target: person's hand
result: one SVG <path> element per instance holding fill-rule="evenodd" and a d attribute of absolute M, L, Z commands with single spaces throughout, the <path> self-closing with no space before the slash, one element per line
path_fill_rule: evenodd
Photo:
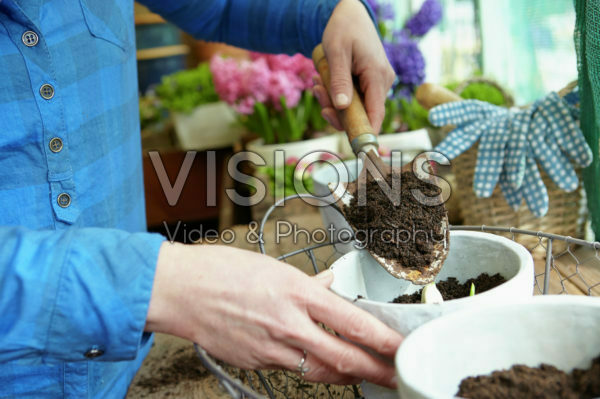
<path fill-rule="evenodd" d="M 372 126 L 375 132 L 379 132 L 385 113 L 385 98 L 395 79 L 395 74 L 388 60 L 375 26 L 363 4 L 357 0 L 341 0 L 334 10 L 325 29 L 322 40 L 323 48 L 330 67 L 331 79 L 331 93 L 328 94 L 320 79 L 316 79 L 313 91 L 323 108 L 322 116 L 338 130 L 344 130 L 337 117 L 336 109 L 344 109 L 349 105 L 352 99 L 352 75 L 358 77 L 359 90 L 364 96 L 365 107 Z"/>
<path fill-rule="evenodd" d="M 261 254 L 223 246 L 187 245 L 166 243 L 161 247 L 147 319 L 146 330 L 171 334 L 196 342 L 213 356 L 234 366 L 247 369 L 281 368 L 295 371 L 303 355 L 303 349 L 308 353 L 303 367 L 308 369 L 304 376 L 305 380 L 341 384 L 354 384 L 363 379 L 393 388 L 394 369 L 392 365 L 367 353 L 362 349 L 322 329 L 316 322 L 321 322 L 347 338 L 368 347 L 385 357 L 391 358 L 402 340 L 401 336 L 370 315 L 327 290 L 333 279 L 333 274 L 328 271 L 311 278 L 293 267 Z"/>

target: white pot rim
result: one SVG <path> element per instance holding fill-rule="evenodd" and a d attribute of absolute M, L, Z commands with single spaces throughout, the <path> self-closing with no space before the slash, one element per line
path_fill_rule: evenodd
<path fill-rule="evenodd" d="M 326 141 L 336 141 L 340 139 L 334 134 L 326 134 L 326 135 L 319 137 L 296 141 L 285 143 L 268 144 L 264 144 L 264 139 L 261 137 L 259 137 L 250 141 L 246 144 L 247 148 L 251 146 L 271 147 L 275 148 L 283 146 L 306 145 L 307 142 Z"/>
<path fill-rule="evenodd" d="M 386 146 L 393 145 L 402 147 L 402 150 L 407 152 L 422 151 L 428 151 L 432 149 L 432 145 L 429 137 L 429 133 L 425 127 L 420 129 L 402 132 L 388 133 L 379 133 L 378 140 L 381 146 Z"/>
<path fill-rule="evenodd" d="M 200 109 L 215 108 L 222 108 L 231 109 L 231 108 L 226 102 L 222 101 L 215 101 L 217 102 L 212 102 L 203 104 L 196 106 L 189 111 L 189 112 L 178 111 L 172 110 L 172 114 L 179 116 L 190 116 L 196 111 Z"/>
<path fill-rule="evenodd" d="M 503 283 L 491 289 L 471 297 L 460 298 L 446 301 L 441 304 L 425 304 L 421 303 L 405 304 L 393 303 L 363 299 L 357 299 L 363 303 L 384 308 L 402 309 L 419 307 L 423 309 L 427 308 L 434 309 L 450 305 L 474 302 L 495 294 L 502 286 L 523 275 L 532 271 L 534 266 L 532 257 L 525 247 L 505 237 L 494 234 L 483 232 L 460 230 L 454 230 L 450 232 L 450 245 L 452 245 L 452 237 L 475 237 L 480 238 L 484 237 L 493 238 L 515 252 L 515 254 L 519 257 L 521 266 L 517 273 L 512 277 Z M 357 298 L 350 298 L 344 293 L 332 289 L 333 292 L 347 300 L 354 302 Z M 352 256 L 358 252 L 363 251 L 368 251 L 365 249 L 352 251 L 341 257 L 338 261 L 345 257 Z M 335 267 L 333 270 L 335 276 Z"/>

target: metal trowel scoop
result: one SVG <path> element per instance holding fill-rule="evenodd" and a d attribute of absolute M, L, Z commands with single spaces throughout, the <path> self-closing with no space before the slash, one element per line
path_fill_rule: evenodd
<path fill-rule="evenodd" d="M 363 162 L 363 167 L 356 181 L 347 183 L 340 183 L 335 189 L 329 185 L 337 205 L 342 212 L 346 216 L 345 210 L 360 189 L 364 189 L 367 182 L 367 164 L 371 166 L 371 172 L 376 168 L 379 172 L 374 179 L 384 178 L 392 173 L 392 167 L 379 158 L 377 137 L 370 123 L 360 96 L 355 86 L 351 104 L 345 109 L 338 112 L 338 117 L 346 131 L 347 136 L 354 152 Z M 449 233 L 447 216 L 445 216 L 435 232 L 436 235 L 445 237 L 434 244 L 432 249 L 434 260 L 429 267 L 419 270 L 409 265 L 404 265 L 395 259 L 387 259 L 369 250 L 370 253 L 385 270 L 395 277 L 411 281 L 416 284 L 423 285 L 432 282 L 438 274 L 447 255 L 449 247 Z M 318 45 L 313 52 L 313 61 L 328 92 L 330 92 L 330 76 L 329 67 L 322 46 Z M 394 173 L 400 173 L 404 171 L 413 171 L 412 163 L 406 165 L 399 170 L 394 169 Z"/>

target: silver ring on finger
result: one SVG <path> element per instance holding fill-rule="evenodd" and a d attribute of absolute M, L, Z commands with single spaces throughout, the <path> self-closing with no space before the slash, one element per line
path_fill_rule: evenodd
<path fill-rule="evenodd" d="M 310 370 L 308 367 L 304 367 L 304 366 L 306 362 L 307 354 L 306 350 L 304 350 L 303 353 L 303 355 L 300 361 L 299 362 L 297 367 L 295 371 L 297 371 L 300 375 L 303 379 L 306 373 Z"/>

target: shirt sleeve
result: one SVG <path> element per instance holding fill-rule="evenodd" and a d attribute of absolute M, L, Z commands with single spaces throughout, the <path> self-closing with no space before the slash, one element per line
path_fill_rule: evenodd
<path fill-rule="evenodd" d="M 262 52 L 295 54 L 299 52 L 309 57 L 315 46 L 321 42 L 323 32 L 332 13 L 339 0 L 192 0 L 182 1 L 160 0 L 141 0 L 140 2 L 199 39 L 218 42 L 224 42 L 239 47 Z M 361 0 L 373 21 L 375 21 L 374 15 L 368 4 Z"/>
<path fill-rule="evenodd" d="M 0 227 L 0 348 L 0 362 L 16 360 L 23 363 L 48 363 L 88 360 L 85 354 L 96 348 L 102 354 L 97 360 L 114 361 L 134 359 L 144 338 L 144 329 L 153 283 L 158 252 L 164 238 L 158 234 L 142 233 L 130 233 L 113 229 L 89 228 L 69 229 L 62 231 L 34 231 L 19 227 Z"/>

